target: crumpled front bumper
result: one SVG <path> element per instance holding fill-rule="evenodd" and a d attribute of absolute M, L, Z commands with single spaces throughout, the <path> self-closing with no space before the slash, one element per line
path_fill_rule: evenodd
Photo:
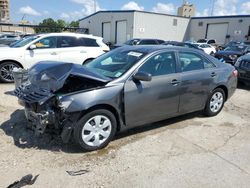
<path fill-rule="evenodd" d="M 39 135 L 44 133 L 48 125 L 54 125 L 56 122 L 55 118 L 55 114 L 52 110 L 48 111 L 42 111 L 38 113 L 35 112 L 27 108 L 25 108 L 25 115 L 28 121 L 30 127 L 34 130 L 36 135 Z"/>

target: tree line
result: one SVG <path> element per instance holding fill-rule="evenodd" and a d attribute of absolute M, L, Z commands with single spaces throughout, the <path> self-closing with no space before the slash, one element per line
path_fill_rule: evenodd
<path fill-rule="evenodd" d="M 56 32 L 60 32 L 65 31 L 65 28 L 79 28 L 79 21 L 75 21 L 69 22 L 69 23 L 61 19 L 55 20 L 51 18 L 46 18 L 48 19 L 45 19 L 37 25 L 42 27 L 39 27 L 35 28 L 36 33 L 45 33 Z"/>

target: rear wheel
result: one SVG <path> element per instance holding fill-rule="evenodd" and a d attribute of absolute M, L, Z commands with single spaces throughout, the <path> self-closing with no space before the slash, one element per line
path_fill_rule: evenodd
<path fill-rule="evenodd" d="M 0 66 L 0 81 L 6 83 L 10 83 L 14 82 L 13 72 L 12 74 L 12 72 L 14 68 L 20 68 L 20 67 L 17 63 L 13 62 L 3 62 L 5 63 L 1 63 Z"/>
<path fill-rule="evenodd" d="M 90 112 L 86 114 L 80 119 L 75 128 L 74 133 L 75 140 L 84 150 L 89 151 L 97 150 L 103 148 L 108 145 L 109 142 L 111 141 L 115 134 L 117 126 L 117 124 L 115 116 L 110 111 L 102 109 L 98 110 L 95 110 Z"/>
<path fill-rule="evenodd" d="M 225 93 L 223 89 L 219 88 L 218 88 L 216 89 L 215 89 L 209 97 L 204 111 L 205 115 L 210 116 L 216 116 L 222 109 L 224 105 L 225 99 Z"/>

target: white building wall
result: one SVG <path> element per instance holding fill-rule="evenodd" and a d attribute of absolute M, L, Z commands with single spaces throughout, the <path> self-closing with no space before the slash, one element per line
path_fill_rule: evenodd
<path fill-rule="evenodd" d="M 126 31 L 128 40 L 132 38 L 133 36 L 133 28 L 134 16 L 134 12 L 114 12 L 110 11 L 108 12 L 100 12 L 87 18 L 80 21 L 80 27 L 89 29 L 89 34 L 92 34 L 96 36 L 100 36 L 103 37 L 102 34 L 102 23 L 109 22 L 111 23 L 111 38 L 110 36 L 111 41 L 107 41 L 107 42 L 116 43 L 116 22 L 126 20 L 127 22 L 127 29 Z"/>
<path fill-rule="evenodd" d="M 181 17 L 166 15 L 162 14 L 158 14 L 143 12 L 135 12 L 135 20 L 134 34 L 134 38 L 155 38 L 164 40 L 169 41 L 167 40 L 176 41 L 183 41 L 185 37 L 187 29 L 190 19 Z M 177 25 L 174 25 L 174 19 L 177 20 Z"/>
<path fill-rule="evenodd" d="M 225 37 L 227 34 L 229 38 L 225 39 L 226 43 L 230 41 L 243 41 L 247 40 L 250 24 L 250 17 L 238 16 L 240 17 L 231 17 L 203 18 L 194 18 L 191 20 L 189 29 L 188 34 L 186 40 L 192 39 L 197 40 L 202 38 L 206 38 L 207 34 L 207 30 L 208 24 L 228 23 L 228 30 L 226 34 L 225 32 Z M 201 24 L 202 21 L 202 26 Z"/>

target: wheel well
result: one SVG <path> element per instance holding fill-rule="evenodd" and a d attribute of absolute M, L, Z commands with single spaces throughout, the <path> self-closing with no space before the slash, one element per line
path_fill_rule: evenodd
<path fill-rule="evenodd" d="M 22 68 L 23 68 L 22 64 L 17 61 L 13 60 L 2 60 L 4 61 L 0 61 L 0 64 L 7 62 L 13 62 L 17 64 Z"/>
<path fill-rule="evenodd" d="M 93 60 L 96 58 L 90 58 L 86 59 L 83 63 L 83 65 L 88 61 Z"/>
<path fill-rule="evenodd" d="M 228 98 L 228 90 L 226 86 L 222 85 L 219 86 L 214 89 L 220 88 L 221 90 L 222 88 L 225 93 L 225 98 L 226 96 L 225 102 Z"/>
<path fill-rule="evenodd" d="M 90 108 L 85 111 L 83 111 L 80 115 L 79 119 L 83 117 L 86 114 L 92 111 L 100 109 L 104 109 L 109 111 L 113 113 L 116 119 L 117 123 L 117 131 L 120 131 L 121 126 L 120 121 L 119 115 L 117 111 L 113 106 L 105 104 L 98 104 L 100 105 L 96 105 Z"/>

